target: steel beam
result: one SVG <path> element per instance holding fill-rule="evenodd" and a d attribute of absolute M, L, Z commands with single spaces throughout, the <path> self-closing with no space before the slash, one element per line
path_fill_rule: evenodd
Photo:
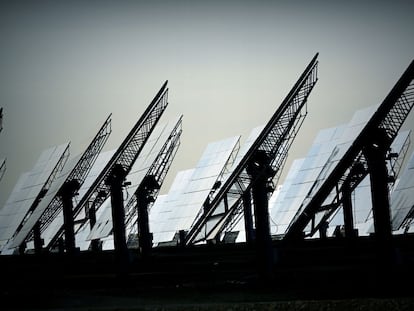
<path fill-rule="evenodd" d="M 318 54 L 316 54 L 277 110 L 245 155 L 219 190 L 210 205 L 210 209 L 207 214 L 202 214 L 196 219 L 187 236 L 186 243 L 188 245 L 209 240 L 217 240 L 223 231 L 230 230 L 229 225 L 234 224 L 233 220 L 243 212 L 243 196 L 246 191 L 250 191 L 256 182 L 260 179 L 259 175 L 265 173 L 262 172 L 253 178 L 246 172 L 246 168 L 252 158 L 259 150 L 265 152 L 271 161 L 270 165 L 273 171 L 273 176 L 268 178 L 277 179 L 285 162 L 288 151 L 307 113 L 305 107 L 308 97 L 317 81 L 317 58 Z M 229 202 L 228 209 L 226 203 Z M 220 210 L 225 212 L 217 212 Z"/>
<path fill-rule="evenodd" d="M 320 210 L 326 199 L 334 189 L 340 192 L 344 182 L 348 177 L 354 166 L 363 164 L 366 171 L 355 178 L 352 184 L 352 191 L 363 180 L 368 173 L 368 160 L 363 150 L 367 148 L 375 141 L 375 137 L 382 131 L 389 138 L 387 144 L 387 151 L 399 130 L 406 119 L 414 104 L 414 62 L 413 60 L 386 97 L 341 159 L 335 167 L 312 196 L 308 203 L 301 208 L 289 226 L 284 238 L 286 240 L 302 239 L 306 228 Z M 333 208 L 328 208 L 320 222 L 315 224 L 311 229 L 308 235 L 311 236 L 317 231 L 321 223 L 329 218 L 336 210 L 339 206 L 338 201 L 333 204 L 329 204 Z M 385 190 L 387 183 L 382 175 L 381 180 L 384 185 L 380 187 Z M 376 174 L 371 168 L 369 174 Z M 385 227 L 384 230 L 389 231 Z"/>
<path fill-rule="evenodd" d="M 100 173 L 86 193 L 74 208 L 74 218 L 87 206 L 93 206 L 97 211 L 103 202 L 108 198 L 111 193 L 110 184 L 105 181 L 110 177 L 113 168 L 121 166 L 127 175 L 130 171 L 132 167 L 152 132 L 166 108 L 168 104 L 168 90 L 167 86 L 168 80 L 162 86 L 142 115 L 123 141 L 102 171 Z M 60 228 L 46 248 L 50 248 L 55 244 L 63 232 L 63 228 Z M 82 225 L 87 224 L 87 218 Z"/>
<path fill-rule="evenodd" d="M 111 116 L 110 114 L 94 138 L 67 177 L 62 187 L 66 187 L 64 185 L 76 180 L 79 184 L 80 187 L 85 180 L 92 166 L 107 140 L 111 132 Z M 33 228 L 38 222 L 42 233 L 63 209 L 63 204 L 62 197 L 58 194 L 62 189 L 58 189 L 57 193 L 50 200 L 42 209 L 36 208 L 36 213 L 32 213 L 25 223 L 21 226 L 20 230 L 13 239 L 12 247 L 19 247 L 20 244 L 32 239 L 33 235 Z M 59 172 L 55 169 L 53 175 Z M 53 182 L 50 178 L 49 182 Z"/>

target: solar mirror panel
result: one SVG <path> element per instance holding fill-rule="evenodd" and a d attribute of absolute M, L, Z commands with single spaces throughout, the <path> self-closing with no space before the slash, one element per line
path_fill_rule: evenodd
<path fill-rule="evenodd" d="M 0 212 L 0 240 L 4 241 L 12 238 L 25 219 L 31 211 L 31 209 L 36 208 L 39 198 L 44 194 L 40 192 L 46 192 L 57 174 L 62 170 L 63 166 L 66 162 L 69 152 L 69 143 L 58 145 L 43 151 L 35 165 L 31 171 L 24 173 L 17 183 L 5 205 Z"/>
<path fill-rule="evenodd" d="M 60 199 L 58 199 L 56 195 L 79 160 L 81 156 L 76 156 L 76 157 L 68 161 L 61 173 L 55 180 L 51 185 L 51 187 L 44 197 L 40 202 L 37 208 L 33 212 L 30 216 L 25 224 L 13 240 L 11 246 L 12 248 L 18 247 L 24 242 L 26 238 L 32 230 L 34 226 L 49 206 L 49 205 L 53 206 L 59 204 L 60 204 Z"/>
<path fill-rule="evenodd" d="M 155 247 L 160 243 L 165 242 L 169 242 L 172 240 L 170 231 L 167 231 L 163 228 L 169 228 L 165 225 L 174 216 L 172 216 L 176 211 L 174 207 L 182 192 L 184 192 L 193 174 L 195 169 L 187 169 L 189 170 L 179 171 L 176 175 L 167 194 L 157 199 L 153 207 L 150 212 L 149 217 L 153 235 L 153 243 Z M 180 228 L 173 228 L 174 232 L 180 230 Z"/>
<path fill-rule="evenodd" d="M 308 202 L 318 190 L 325 180 L 336 166 L 350 147 L 355 139 L 373 115 L 378 105 L 375 105 L 356 111 L 348 124 L 343 127 L 338 128 L 338 135 L 334 136 L 331 141 L 326 144 L 322 144 L 323 155 L 325 155 L 323 159 L 315 160 L 313 155 L 309 158 L 312 163 L 318 163 L 318 167 L 316 169 L 313 164 L 309 165 L 309 169 L 314 169 L 310 175 L 309 172 L 304 172 L 300 174 L 308 174 L 307 181 L 306 193 L 304 197 L 298 201 L 295 201 L 296 206 L 300 205 L 297 211 L 289 226 L 301 212 Z M 331 192 L 324 201 L 324 204 L 330 204 L 334 198 L 335 193 Z M 315 214 L 315 223 L 318 223 L 324 215 L 324 212 L 320 212 Z M 302 193 L 303 189 L 296 189 L 296 192 Z M 305 160 L 304 166 L 307 166 L 308 157 Z M 309 223 L 306 230 L 309 230 Z M 321 164 L 324 166 L 319 166 Z"/>
<path fill-rule="evenodd" d="M 96 178 L 112 156 L 116 150 L 108 150 L 110 151 L 101 152 L 98 156 L 95 162 L 92 166 L 90 171 L 85 180 L 74 199 L 75 202 L 79 201 L 88 190 L 91 185 Z M 43 233 L 42 238 L 44 239 L 45 245 L 48 245 L 58 232 L 63 225 L 63 212 L 61 211 L 57 216 L 45 230 Z M 86 216 L 84 211 L 76 217 L 76 222 L 82 221 Z M 83 226 L 86 228 L 89 226 Z M 79 239 L 77 237 L 77 242 Z"/>
<path fill-rule="evenodd" d="M 406 229 L 410 230 L 413 217 L 414 203 L 414 151 L 411 156 L 406 165 L 405 169 L 402 174 L 392 194 L 390 199 L 391 203 L 392 222 L 393 230 Z"/>
<path fill-rule="evenodd" d="M 171 120 L 170 122 L 158 125 L 154 130 L 133 166 L 130 173 L 127 177 L 127 181 L 131 184 L 126 189 L 126 196 L 123 201 L 128 202 L 132 197 L 155 161 L 159 155 L 172 132 L 180 121 L 182 117 L 178 117 Z M 105 210 L 98 219 L 98 220 L 91 232 L 87 237 L 87 240 L 107 238 L 112 232 L 112 217 L 110 200 L 107 199 L 104 206 Z M 134 220 L 132 220 L 132 224 L 135 224 Z M 126 231 L 129 231 L 133 228 L 130 228 Z"/>
<path fill-rule="evenodd" d="M 151 134 L 141 152 L 138 156 L 129 173 L 126 180 L 132 184 L 125 189 L 126 199 L 127 199 L 134 194 L 134 192 L 142 180 L 146 173 L 146 169 L 148 169 L 151 164 L 148 162 L 149 158 L 154 159 L 162 146 L 161 137 L 166 127 L 166 124 L 157 125 Z M 112 219 L 110 197 L 105 200 L 105 201 L 102 207 L 104 209 L 87 238 L 87 240 L 98 239 L 104 238 L 110 235 L 112 230 Z"/>
<path fill-rule="evenodd" d="M 168 218 L 164 223 L 161 229 L 162 235 L 162 241 L 160 233 L 157 237 L 157 242 L 167 242 L 172 241 L 176 233 L 180 230 L 188 230 L 194 221 L 198 214 L 203 213 L 203 205 L 206 201 L 224 169 L 227 163 L 232 157 L 234 150 L 238 145 L 240 137 L 237 136 L 208 144 L 196 166 L 186 186 L 178 196 L 176 200 L 170 200 L 167 198 L 164 204 L 168 206 L 165 208 L 171 211 Z"/>

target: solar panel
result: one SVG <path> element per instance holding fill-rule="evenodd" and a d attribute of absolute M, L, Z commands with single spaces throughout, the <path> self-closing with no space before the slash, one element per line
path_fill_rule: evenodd
<path fill-rule="evenodd" d="M 173 119 L 167 123 L 157 126 L 154 130 L 144 148 L 140 154 L 131 170 L 130 174 L 128 175 L 127 180 L 130 184 L 126 189 L 125 199 L 126 203 L 134 194 L 151 167 L 158 157 L 170 135 L 182 118 L 178 117 Z M 90 234 L 88 235 L 87 240 L 100 239 L 107 237 L 112 233 L 112 216 L 110 199 L 107 199 L 102 207 L 106 209 L 98 219 Z M 126 231 L 131 231 L 135 223 L 136 217 L 131 220 L 130 227 Z"/>
<path fill-rule="evenodd" d="M 92 166 L 107 140 L 111 132 L 111 115 L 109 115 L 91 142 L 82 155 L 76 157 L 70 161 L 57 179 L 50 185 L 53 190 L 53 196 L 49 195 L 52 191 L 48 191 L 47 196 L 42 200 L 38 206 L 30 216 L 21 229 L 13 239 L 10 247 L 17 247 L 21 246 L 23 242 L 30 239 L 33 234 L 35 225 L 39 225 L 41 233 L 45 230 L 60 212 L 64 205 L 60 196 L 57 196 L 58 192 L 63 186 L 63 185 L 74 181 L 81 186 L 89 173 Z M 65 244 L 69 245 L 70 243 Z"/>
<path fill-rule="evenodd" d="M 348 124 L 335 128 L 322 130 L 316 139 L 314 145 L 310 150 L 308 155 L 305 160 L 296 180 L 289 191 L 292 193 L 292 196 L 288 195 L 292 209 L 296 208 L 297 211 L 289 224 L 290 225 L 296 216 L 299 215 L 306 206 L 308 202 L 313 196 L 342 158 L 360 132 L 364 127 L 377 109 L 378 105 L 373 105 L 356 111 Z M 331 202 L 336 193 L 333 191 L 326 197 L 325 202 Z M 317 223 L 323 216 L 325 212 L 315 213 L 315 222 Z"/>
<path fill-rule="evenodd" d="M 246 154 L 252 145 L 263 130 L 266 125 L 262 125 L 256 127 L 251 130 L 247 138 L 242 145 L 237 153 L 234 161 L 227 173 L 223 177 L 223 181 L 230 177 L 231 173 L 237 166 L 242 159 Z M 235 234 L 235 232 L 239 232 L 236 238 L 236 242 L 243 242 L 246 240 L 242 237 L 245 237 L 244 222 L 242 221 L 243 217 L 243 213 L 241 213 L 238 218 L 234 219 L 234 223 L 233 226 L 227 229 Z"/>
<path fill-rule="evenodd" d="M 27 217 L 30 210 L 36 207 L 36 201 L 43 195 L 42 191 L 47 191 L 55 177 L 62 169 L 66 161 L 69 154 L 69 143 L 52 147 L 42 152 L 38 160 L 32 170 L 24 174 L 20 177 L 4 207 L 0 212 L 0 240 L 5 241 L 11 239 L 18 229 L 22 224 L 23 220 Z"/>
<path fill-rule="evenodd" d="M 105 152 L 100 153 L 97 158 L 85 180 L 85 181 L 79 190 L 77 196 L 75 196 L 74 201 L 77 202 L 83 197 L 99 174 L 108 162 L 116 150 L 110 150 Z M 63 224 L 63 212 L 61 211 L 43 233 L 42 238 L 44 239 L 45 245 L 48 245 L 49 243 L 56 234 Z M 85 218 L 85 211 L 81 212 L 76 219 L 78 221 L 81 219 Z M 77 241 L 81 239 L 78 237 Z"/>
<path fill-rule="evenodd" d="M 179 230 L 188 230 L 199 213 L 203 213 L 203 205 L 209 197 L 213 187 L 225 171 L 226 165 L 230 159 L 234 160 L 234 152 L 238 145 L 240 137 L 237 136 L 208 144 L 196 166 L 193 171 L 186 171 L 181 173 L 175 180 L 172 188 L 163 204 L 163 215 L 164 219 L 160 221 L 157 228 L 158 232 L 153 231 L 154 243 L 168 242 L 172 241 L 174 237 Z M 185 185 L 185 187 L 180 186 Z"/>
<path fill-rule="evenodd" d="M 413 152 L 400 179 L 399 180 L 391 196 L 391 204 L 392 220 L 393 230 L 398 230 L 401 228 L 407 229 L 411 225 L 413 216 L 414 204 L 414 152 Z"/>
<path fill-rule="evenodd" d="M 179 171 L 176 175 L 169 190 L 168 194 L 158 197 L 153 206 L 149 214 L 151 230 L 153 234 L 153 245 L 156 246 L 161 242 L 170 241 L 172 240 L 170 231 L 166 231 L 163 229 L 170 220 L 172 218 L 174 218 L 173 214 L 177 212 L 174 208 L 178 201 L 180 196 L 184 191 L 188 184 L 193 174 L 195 169 L 187 169 L 189 170 Z M 182 228 L 174 228 L 173 231 L 174 233 Z"/>
<path fill-rule="evenodd" d="M 273 204 L 269 204 L 271 222 L 272 234 L 276 235 L 280 235 L 284 234 L 289 224 L 297 212 L 299 207 L 313 187 L 320 173 L 325 166 L 334 149 L 339 141 L 345 130 L 346 126 L 337 126 L 339 127 L 324 129 L 319 131 L 305 158 L 296 160 L 292 164 L 280 193 Z"/>
<path fill-rule="evenodd" d="M 75 167 L 81 156 L 79 155 L 72 159 L 68 160 L 68 161 L 61 173 L 51 185 L 51 187 L 37 207 L 30 216 L 25 224 L 19 232 L 14 238 L 12 242 L 10 247 L 15 248 L 21 245 L 32 230 L 34 226 L 48 207 L 56 202 L 56 196 L 59 190 L 62 186 L 71 172 Z M 60 204 L 60 201 L 56 203 Z"/>
<path fill-rule="evenodd" d="M 358 234 L 361 236 L 368 235 L 373 232 L 373 224 L 371 192 L 371 186 L 369 176 L 366 176 L 363 180 L 356 188 L 353 193 L 352 204 L 353 204 L 354 224 L 355 229 L 358 229 Z M 391 146 L 391 151 L 403 157 L 404 157 L 404 149 L 408 142 L 410 131 L 402 131 L 396 137 Z M 335 227 L 343 225 L 343 212 L 340 208 L 335 215 L 331 217 L 333 219 L 329 221 L 330 231 L 332 234 Z M 389 166 L 388 171 L 392 177 L 395 165 Z M 390 192 L 395 190 L 390 186 Z M 395 207 L 391 207 L 392 211 Z"/>

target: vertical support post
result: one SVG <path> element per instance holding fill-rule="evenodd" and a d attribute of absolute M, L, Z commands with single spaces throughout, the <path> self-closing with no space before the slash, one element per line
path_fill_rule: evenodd
<path fill-rule="evenodd" d="M 113 221 L 113 234 L 115 253 L 116 259 L 121 268 L 121 269 L 125 269 L 124 264 L 128 263 L 128 252 L 126 240 L 125 229 L 125 214 L 123 202 L 123 194 L 122 189 L 124 181 L 126 177 L 126 173 L 122 165 L 118 164 L 113 167 L 111 172 L 106 181 L 106 182 L 110 189 L 111 195 L 112 223 Z"/>
<path fill-rule="evenodd" d="M 254 206 L 255 218 L 255 225 L 256 229 L 255 234 L 255 241 L 257 250 L 258 266 L 259 275 L 264 282 L 269 282 L 273 277 L 273 251 L 270 231 L 268 205 L 268 190 L 267 186 L 269 177 L 273 176 L 269 158 L 265 152 L 259 150 L 252 159 L 247 168 L 247 172 L 255 182 L 252 188 L 252 194 Z"/>
<path fill-rule="evenodd" d="M 345 229 L 345 237 L 349 238 L 353 238 L 355 236 L 354 225 L 353 217 L 352 202 L 352 192 L 350 188 L 350 185 L 348 180 L 347 180 L 343 183 L 342 188 L 342 201 L 343 213 Z"/>
<path fill-rule="evenodd" d="M 149 256 L 152 248 L 152 235 L 150 231 L 149 225 L 148 208 L 149 204 L 153 201 L 151 194 L 152 191 L 161 187 L 156 180 L 154 175 L 147 175 L 141 183 L 136 193 L 137 198 L 138 220 L 138 234 L 139 246 L 142 256 L 145 257 Z"/>
<path fill-rule="evenodd" d="M 152 247 L 152 241 L 150 232 L 149 228 L 148 209 L 147 194 L 143 191 L 136 194 L 137 198 L 138 220 L 138 236 L 139 246 L 141 254 L 145 257 L 145 256 L 149 255 L 150 251 Z"/>
<path fill-rule="evenodd" d="M 370 175 L 373 217 L 375 233 L 375 237 L 377 244 L 378 257 L 379 263 L 387 265 L 391 263 L 393 259 L 392 238 L 392 228 L 390 214 L 389 194 L 388 183 L 388 172 L 386 164 L 386 155 L 390 144 L 389 139 L 385 131 L 379 131 L 374 137 L 376 138 L 364 148 L 364 153 L 367 160 L 368 170 Z"/>
<path fill-rule="evenodd" d="M 375 235 L 379 241 L 389 241 L 392 236 L 392 229 L 390 215 L 388 180 L 388 173 L 386 163 L 386 155 L 387 149 L 383 147 L 380 143 L 374 143 L 365 148 L 365 154 L 367 161 L 370 177 L 373 212 Z"/>
<path fill-rule="evenodd" d="M 41 237 L 41 230 L 40 223 L 41 222 L 37 221 L 33 228 L 34 248 L 35 254 L 40 254 L 43 250 L 44 241 Z M 45 195 L 46 195 L 47 191 L 46 189 L 42 189 L 36 198 L 32 206 L 33 209 L 33 207 L 37 207 L 40 202 Z M 24 241 L 20 247 L 19 252 L 20 254 L 24 254 L 26 246 L 27 245 Z"/>
<path fill-rule="evenodd" d="M 75 238 L 74 225 L 73 204 L 72 199 L 79 189 L 80 186 L 78 180 L 72 180 L 65 183 L 60 190 L 59 195 L 61 197 L 63 208 L 64 229 L 65 243 L 65 248 L 66 252 L 72 254 L 75 252 L 76 246 Z"/>
<path fill-rule="evenodd" d="M 243 193 L 243 200 L 244 218 L 245 224 L 246 242 L 249 244 L 253 243 L 254 239 L 253 218 L 252 211 L 251 198 L 251 194 L 250 190 L 248 190 Z"/>
<path fill-rule="evenodd" d="M 90 229 L 92 230 L 92 229 L 96 223 L 96 212 L 95 205 L 93 202 L 88 208 L 88 213 L 90 225 Z M 90 245 L 93 252 L 97 252 L 99 249 L 99 239 L 94 239 L 92 240 Z"/>
<path fill-rule="evenodd" d="M 33 228 L 34 247 L 35 254 L 40 254 L 42 251 L 44 241 L 43 240 L 41 237 L 40 223 L 38 222 L 37 221 Z"/>
<path fill-rule="evenodd" d="M 267 186 L 267 178 L 260 178 L 253 187 L 252 191 L 255 211 L 256 236 L 255 239 L 257 248 L 259 263 L 259 272 L 262 278 L 266 281 L 270 280 L 272 278 L 273 270 L 273 252 L 270 231 L 268 207 Z"/>

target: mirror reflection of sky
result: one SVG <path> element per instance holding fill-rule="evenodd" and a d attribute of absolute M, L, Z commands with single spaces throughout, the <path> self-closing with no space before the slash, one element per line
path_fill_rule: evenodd
<path fill-rule="evenodd" d="M 113 112 L 113 131 L 105 150 L 116 148 L 133 126 L 164 81 L 169 80 L 169 106 L 161 122 L 180 114 L 184 114 L 182 143 L 166 181 L 166 187 L 178 171 L 194 167 L 209 142 L 240 134 L 246 138 L 251 129 L 267 122 L 316 52 L 320 52 L 319 81 L 309 99 L 309 114 L 292 148 L 286 167 L 295 159 L 305 155 L 318 130 L 347 122 L 357 109 L 381 102 L 414 57 L 414 21 L 412 17 L 414 3 L 406 1 L 379 2 L 373 1 L 351 1 L 340 3 L 329 1 L 259 1 L 250 3 L 242 1 L 154 1 L 148 2 L 130 1 L 57 4 L 51 1 L 38 4 L 33 1 L 19 4 L 0 4 L 0 106 L 4 108 L 3 130 L 0 134 L 0 158 L 7 158 L 7 171 L 0 184 L 0 207 L 4 204 L 20 174 L 31 169 L 44 149 L 71 140 L 71 154 L 76 155 L 84 150 L 109 114 Z M 413 127 L 414 118 L 410 116 L 405 128 Z"/>

